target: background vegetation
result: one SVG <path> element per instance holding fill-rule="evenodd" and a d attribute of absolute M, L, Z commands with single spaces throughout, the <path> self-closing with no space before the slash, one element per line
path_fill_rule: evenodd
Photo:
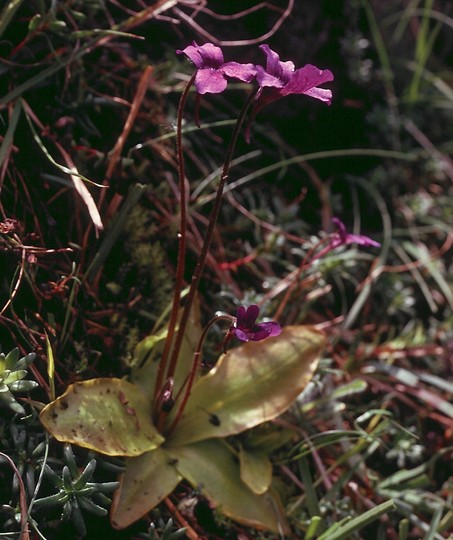
<path fill-rule="evenodd" d="M 194 69 L 176 51 L 194 40 L 220 43 L 227 57 L 262 63 L 256 44 L 265 41 L 285 59 L 331 69 L 335 75 L 332 107 L 294 95 L 261 111 L 253 127 L 251 145 L 241 141 L 201 291 L 201 312 L 206 322 L 217 309 L 233 313 L 237 305 L 265 301 L 266 313 L 284 324 L 318 323 L 329 334 L 329 345 L 317 376 L 285 420 L 300 436 L 275 454 L 275 464 L 295 538 L 317 538 L 324 527 L 355 517 L 392 498 L 397 509 L 351 533 L 340 530 L 337 538 L 446 539 L 453 525 L 452 458 L 453 330 L 452 213 L 453 179 L 452 4 L 439 0 L 285 2 L 229 1 L 8 0 L 0 15 L 0 342 L 4 356 L 0 358 L 0 532 L 13 539 L 27 520 L 32 538 L 174 538 L 182 525 L 188 538 L 267 538 L 271 535 L 245 529 L 223 518 L 184 483 L 159 511 L 124 532 L 112 531 L 104 511 L 121 463 L 49 441 L 36 415 L 40 405 L 75 381 L 100 376 L 126 376 L 135 344 L 150 331 L 170 302 L 175 265 L 178 200 L 175 163 L 174 124 L 180 92 Z M 200 130 L 187 118 L 185 145 L 191 190 L 188 279 L 202 240 L 217 168 L 221 165 L 229 133 L 245 94 L 239 83 L 225 93 L 202 101 Z M 339 216 L 351 231 L 360 231 L 383 244 L 380 250 L 351 249 L 336 251 L 308 266 L 301 265 L 314 244 L 332 230 L 331 216 Z M 220 328 L 208 345 L 214 356 L 223 337 Z M 48 382 L 52 358 L 55 365 L 55 389 Z M 42 499 L 55 494 L 50 507 Z"/>

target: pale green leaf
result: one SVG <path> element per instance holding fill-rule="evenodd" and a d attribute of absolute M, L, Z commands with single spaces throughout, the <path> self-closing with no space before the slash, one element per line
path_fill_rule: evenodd
<path fill-rule="evenodd" d="M 109 455 L 136 456 L 159 446 L 164 440 L 152 423 L 149 400 L 138 387 L 124 380 L 112 378 L 98 378 L 70 385 L 64 394 L 46 406 L 40 414 L 40 419 L 47 430 L 59 441 L 71 443 Z"/>
<path fill-rule="evenodd" d="M 166 327 L 163 331 L 156 335 L 149 336 L 140 342 L 137 346 L 134 352 L 134 360 L 137 364 L 137 368 L 133 369 L 131 379 L 134 382 L 145 391 L 154 391 L 155 384 L 160 357 L 167 333 Z M 202 332 L 200 320 L 200 310 L 198 301 L 195 301 L 188 321 L 185 334 L 183 339 L 174 377 L 174 383 L 175 393 L 177 393 L 181 386 L 185 383 L 192 364 L 195 349 Z M 153 355 L 149 354 L 155 347 L 157 354 Z"/>
<path fill-rule="evenodd" d="M 4 380 L 4 384 L 10 385 L 17 381 L 19 381 L 24 378 L 27 374 L 27 370 L 19 370 L 17 371 L 13 371 L 9 373 L 8 374 L 5 378 Z"/>
<path fill-rule="evenodd" d="M 296 430 L 269 423 L 265 423 L 250 430 L 241 435 L 240 439 L 243 446 L 246 450 L 258 451 L 268 455 L 289 442 L 296 434 Z"/>
<path fill-rule="evenodd" d="M 261 452 L 247 450 L 241 447 L 239 452 L 240 470 L 240 476 L 242 481 L 256 494 L 263 494 L 269 489 L 272 479 L 272 465 L 267 455 Z"/>
<path fill-rule="evenodd" d="M 140 518 L 151 510 L 173 491 L 182 478 L 173 465 L 172 459 L 162 446 L 152 451 L 127 460 L 125 472 L 120 476 L 120 485 L 113 498 L 111 514 L 111 521 L 113 526 L 118 529 L 124 528 Z"/>
<path fill-rule="evenodd" d="M 18 380 L 9 385 L 9 388 L 14 392 L 27 392 L 39 386 L 38 382 L 26 380 Z"/>
<path fill-rule="evenodd" d="M 374 507 L 360 515 L 352 519 L 345 519 L 344 522 L 335 524 L 331 527 L 319 537 L 319 540 L 347 540 L 353 537 L 354 533 L 380 517 L 388 513 L 396 508 L 392 500 L 389 500 Z"/>
<path fill-rule="evenodd" d="M 236 434 L 279 416 L 291 406 L 313 375 L 325 343 L 325 338 L 322 332 L 310 326 L 291 326 L 283 329 L 280 335 L 263 341 L 246 343 L 222 356 L 215 367 L 195 383 L 183 415 L 170 437 L 169 444 L 174 445 L 185 444 L 214 437 L 223 437 Z"/>
<path fill-rule="evenodd" d="M 18 369 L 15 365 L 19 361 L 20 355 L 19 350 L 17 347 L 13 349 L 6 355 L 6 369 L 10 369 L 11 370 L 15 368 Z"/>
<path fill-rule="evenodd" d="M 277 495 L 271 489 L 261 495 L 254 494 L 240 479 L 240 472 L 236 457 L 231 453 L 222 441 L 212 439 L 185 446 L 168 448 L 168 452 L 176 461 L 175 466 L 183 477 L 188 480 L 194 488 L 201 489 L 203 495 L 213 502 L 221 513 L 234 520 L 247 526 L 288 534 L 289 528 L 281 503 Z"/>

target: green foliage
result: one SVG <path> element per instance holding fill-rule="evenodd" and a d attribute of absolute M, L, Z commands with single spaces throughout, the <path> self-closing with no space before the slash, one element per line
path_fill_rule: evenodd
<path fill-rule="evenodd" d="M 79 533 L 83 536 L 87 533 L 83 515 L 83 511 L 99 516 L 107 516 L 107 510 L 103 507 L 111 503 L 110 499 L 105 495 L 113 492 L 118 486 L 118 482 L 97 483 L 91 481 L 96 468 L 96 459 L 91 459 L 80 472 L 70 445 L 65 445 L 64 452 L 65 464 L 62 469 L 61 476 L 57 475 L 49 465 L 45 464 L 45 475 L 58 491 L 54 494 L 43 498 L 36 499 L 34 503 L 35 508 L 53 508 L 57 506 L 63 506 L 61 517 L 63 521 L 72 520 Z"/>
<path fill-rule="evenodd" d="M 226 438 L 226 445 L 210 437 L 169 455 L 166 443 L 128 461 L 122 487 L 134 504 L 149 504 L 145 486 L 133 491 L 134 480 L 147 469 L 149 478 L 169 494 L 185 474 L 195 484 L 215 451 L 219 462 L 255 496 L 268 487 L 271 462 L 272 484 L 296 538 L 410 539 L 437 540 L 449 537 L 453 524 L 451 497 L 451 359 L 453 331 L 451 226 L 453 215 L 451 44 L 452 7 L 449 2 L 348 0 L 325 10 L 321 3 L 297 2 L 275 38 L 276 48 L 296 62 L 319 59 L 336 74 L 333 106 L 323 112 L 291 102 L 276 104 L 254 125 L 255 150 L 240 145 L 202 290 L 203 319 L 213 308 L 229 312 L 238 301 L 262 304 L 285 325 L 322 323 L 329 336 L 328 354 L 304 392 L 281 420 L 290 430 L 266 436 L 254 429 Z M 81 377 L 123 378 L 125 365 L 133 369 L 131 405 L 123 404 L 118 424 L 143 420 L 132 412 L 143 406 L 146 417 L 149 411 L 135 388 L 149 395 L 165 332 L 161 325 L 146 342 L 140 341 L 167 306 L 172 287 L 178 196 L 174 183 L 174 121 L 180 83 L 191 69 L 175 57 L 174 50 L 199 37 L 195 24 L 222 40 L 228 32 L 245 39 L 264 21 L 279 14 L 272 9 L 221 23 L 200 6 L 189 15 L 185 3 L 157 2 L 167 17 L 156 23 L 153 8 L 137 0 L 122 11 L 120 4 L 96 0 L 6 0 L 0 11 L 2 74 L 0 98 L 0 264 L 1 328 L 11 338 L 7 350 L 19 342 L 36 351 L 48 332 L 54 353 L 57 393 Z M 51 484 L 61 508 L 72 498 L 60 485 L 73 486 L 80 473 L 63 473 L 59 444 L 45 445 L 45 433 L 35 413 L 23 418 L 37 402 L 21 403 L 19 390 L 30 391 L 36 383 L 25 380 L 28 367 L 14 352 L 0 356 L 0 451 L 15 463 L 17 475 L 2 457 L 0 491 L 3 506 L 0 528 L 12 537 L 27 506 L 52 480 L 49 472 L 40 488 L 38 476 L 44 448 L 51 454 L 46 466 L 55 472 L 61 485 Z M 191 192 L 188 272 L 199 248 L 226 139 L 242 91 L 202 102 L 199 130 L 187 116 L 184 139 Z M 328 238 L 331 215 L 341 216 L 351 231 L 366 233 L 383 244 L 383 250 L 339 249 L 311 262 L 312 250 Z M 107 228 L 96 237 L 90 225 L 90 216 L 68 170 L 73 166 L 93 183 L 87 186 Z M 153 76 L 129 135 L 123 131 L 137 92 L 137 82 L 145 66 L 153 65 Z M 275 534 L 242 529 L 217 509 L 214 514 L 225 538 L 276 538 Z M 146 537 L 172 538 L 179 530 L 166 519 L 155 519 Z M 208 337 L 205 361 L 215 361 L 223 333 L 216 327 Z M 201 535 L 210 533 L 203 516 L 185 516 Z M 124 142 L 113 175 L 106 175 L 118 139 Z M 36 527 L 46 522 L 48 506 L 32 508 Z M 205 495 L 218 498 L 218 484 L 206 482 Z M 203 426 L 222 417 L 199 411 Z M 241 2 L 212 2 L 225 13 Z M 172 474 L 167 461 L 180 457 L 182 466 Z M 27 501 L 20 503 L 19 477 L 24 481 Z M 84 511 L 79 502 L 73 504 L 72 521 Z M 175 489 L 171 499 L 178 502 L 187 486 Z M 40 363 L 34 372 L 45 380 L 45 368 Z M 104 409 L 100 425 L 117 408 Z M 78 462 L 87 452 L 74 446 Z M 30 395 L 44 400 L 44 388 Z M 49 538 L 63 536 L 56 525 Z M 241 50 L 254 62 L 250 46 Z M 112 383 L 117 392 L 124 381 Z"/>
<path fill-rule="evenodd" d="M 196 380 L 181 419 L 171 413 L 178 410 L 178 401 L 158 433 L 152 422 L 152 404 L 137 386 L 120 379 L 95 379 L 71 385 L 65 393 L 43 409 L 40 416 L 45 427 L 60 441 L 75 443 L 106 454 L 129 456 L 119 489 L 115 495 L 112 513 L 112 524 L 118 528 L 124 528 L 152 509 L 165 497 L 173 491 L 183 477 L 195 488 L 202 485 L 202 492 L 219 506 L 226 515 L 245 524 L 275 531 L 288 529 L 281 504 L 271 485 L 272 473 L 266 450 L 275 448 L 267 440 L 245 456 L 243 451 L 240 466 L 222 440 L 278 417 L 290 407 L 312 376 L 324 345 L 324 335 L 311 327 L 295 326 L 285 328 L 280 335 L 261 342 L 250 342 L 223 354 L 213 369 Z M 140 384 L 154 389 L 156 370 L 150 370 L 145 381 L 141 376 Z M 253 474 L 265 467 L 267 471 L 265 483 L 253 481 Z M 185 377 L 182 371 L 179 383 L 184 387 Z M 138 348 L 138 354 L 143 354 L 143 346 Z"/>
<path fill-rule="evenodd" d="M 36 487 L 36 472 L 40 469 L 40 465 L 46 446 L 45 435 L 39 428 L 39 424 L 34 414 L 30 420 L 22 424 L 17 424 L 13 422 L 8 426 L 8 445 L 10 449 L 10 454 L 13 456 L 19 475 L 14 475 L 12 483 L 12 492 L 13 498 L 18 496 L 19 490 L 19 478 L 23 479 L 28 495 L 34 494 Z"/>
<path fill-rule="evenodd" d="M 177 540 L 180 538 L 184 538 L 186 529 L 184 528 L 176 528 L 174 524 L 173 519 L 170 518 L 166 524 L 159 525 L 161 530 L 157 533 L 157 527 L 153 522 L 150 526 L 149 533 L 148 535 L 142 535 L 142 538 L 148 540 Z"/>
<path fill-rule="evenodd" d="M 18 414 L 25 415 L 25 410 L 21 404 L 16 401 L 14 393 L 27 392 L 37 387 L 38 383 L 34 381 L 24 380 L 27 375 L 27 369 L 36 357 L 35 353 L 30 353 L 23 357 L 20 357 L 19 349 L 15 348 L 6 355 L 0 352 L 0 405 L 3 404 Z"/>

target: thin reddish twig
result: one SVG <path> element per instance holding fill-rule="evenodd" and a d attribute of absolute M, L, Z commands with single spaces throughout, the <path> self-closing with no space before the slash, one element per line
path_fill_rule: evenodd
<path fill-rule="evenodd" d="M 16 466 L 11 458 L 7 455 L 0 451 L 0 456 L 7 460 L 14 472 L 17 478 L 19 489 L 20 494 L 19 498 L 20 502 L 20 523 L 21 529 L 20 536 L 21 540 L 29 540 L 30 536 L 29 535 L 27 519 L 27 505 L 25 487 L 21 476 Z"/>
<path fill-rule="evenodd" d="M 110 158 L 105 177 L 104 184 L 108 185 L 109 182 L 119 160 L 122 149 L 131 130 L 140 108 L 147 90 L 148 90 L 150 80 L 153 70 L 153 66 L 147 66 L 142 75 L 138 84 L 136 93 L 132 102 L 130 110 L 122 131 L 115 145 L 110 154 Z M 102 191 L 99 200 L 99 205 L 101 205 L 105 196 L 105 191 Z"/>
<path fill-rule="evenodd" d="M 164 501 L 171 514 L 176 518 L 177 522 L 181 525 L 186 529 L 185 533 L 190 540 L 203 540 L 191 526 L 188 522 L 182 515 L 173 503 L 169 497 L 165 497 Z"/>
<path fill-rule="evenodd" d="M 180 19 L 184 21 L 201 35 L 211 42 L 221 46 L 240 46 L 260 43 L 274 35 L 291 13 L 294 7 L 294 0 L 289 0 L 286 8 L 278 19 L 269 31 L 256 38 L 243 40 L 221 40 L 211 34 L 195 21 L 193 17 L 188 15 L 175 6 L 172 11 L 177 14 Z M 247 10 L 241 13 L 247 14 Z"/>
<path fill-rule="evenodd" d="M 18 292 L 24 273 L 25 263 L 25 257 L 26 251 L 22 250 L 21 260 L 18 278 L 11 292 L 10 296 L 4 306 L 0 311 L 0 317 L 4 313 L 9 306 L 10 306 Z"/>

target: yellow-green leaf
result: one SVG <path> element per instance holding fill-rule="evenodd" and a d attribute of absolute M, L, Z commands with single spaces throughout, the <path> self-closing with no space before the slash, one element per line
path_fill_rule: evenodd
<path fill-rule="evenodd" d="M 216 504 L 220 512 L 230 518 L 247 526 L 288 534 L 289 528 L 281 502 L 276 494 L 271 489 L 260 495 L 255 494 L 241 481 L 239 466 L 235 457 L 221 440 L 212 439 L 185 446 L 174 447 L 168 448 L 168 453 L 175 459 L 175 466 L 183 477 L 188 480 L 195 489 L 201 489 L 203 495 Z"/>
<path fill-rule="evenodd" d="M 134 362 L 136 362 L 136 366 L 132 371 L 131 380 L 143 389 L 154 389 L 160 357 L 164 344 L 167 333 L 167 328 L 158 335 L 147 337 L 138 344 L 134 352 Z M 187 325 L 185 334 L 182 343 L 174 376 L 174 380 L 175 394 L 185 382 L 191 367 L 195 350 L 202 332 L 200 320 L 200 310 L 198 301 L 194 302 Z M 154 347 L 156 348 L 156 354 L 149 354 Z"/>
<path fill-rule="evenodd" d="M 268 489 L 272 480 L 272 465 L 267 455 L 258 451 L 249 451 L 241 447 L 239 452 L 240 468 L 240 473 L 241 479 L 254 493 L 259 494 L 265 493 Z"/>
<path fill-rule="evenodd" d="M 109 455 L 136 456 L 159 446 L 164 440 L 152 423 L 149 399 L 143 394 L 138 387 L 124 380 L 112 378 L 98 378 L 70 385 L 64 394 L 49 404 L 41 411 L 40 418 L 44 426 L 57 440 L 78 445 Z"/>
<path fill-rule="evenodd" d="M 242 445 L 246 450 L 253 451 L 258 451 L 264 454 L 270 455 L 272 452 L 288 443 L 296 434 L 295 430 L 271 423 L 265 423 L 250 430 L 241 435 L 240 440 Z"/>
<path fill-rule="evenodd" d="M 213 437 L 217 438 L 239 433 L 245 430 L 277 417 L 290 407 L 312 377 L 325 344 L 325 337 L 322 332 L 310 326 L 290 326 L 283 329 L 280 335 L 258 342 L 250 342 L 230 351 L 221 357 L 215 368 L 196 382 L 182 417 L 168 441 L 171 446 L 191 443 Z"/>
<path fill-rule="evenodd" d="M 120 476 L 120 485 L 113 498 L 111 514 L 111 521 L 113 526 L 118 529 L 124 528 L 140 518 L 151 510 L 173 491 L 182 478 L 173 465 L 173 461 L 162 446 L 152 451 L 127 460 L 125 472 Z"/>

